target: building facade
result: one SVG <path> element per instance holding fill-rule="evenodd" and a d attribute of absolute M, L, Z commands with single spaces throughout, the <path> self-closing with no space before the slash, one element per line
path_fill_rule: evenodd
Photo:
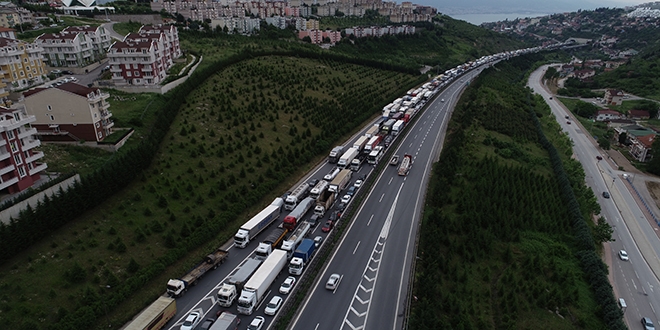
<path fill-rule="evenodd" d="M 36 130 L 29 124 L 37 119 L 33 116 L 28 115 L 23 109 L 12 109 L 4 107 L 0 107 L 0 190 L 9 193 L 16 193 L 27 189 L 40 179 L 40 173 L 47 169 L 47 165 L 39 161 L 44 156 L 43 152 L 33 149 L 40 146 L 40 142 L 35 136 Z"/>
<path fill-rule="evenodd" d="M 604 99 L 605 99 L 607 104 L 617 105 L 621 105 L 622 103 L 624 94 L 623 91 L 614 89 L 607 89 L 604 95 Z"/>
<path fill-rule="evenodd" d="M 70 26 L 64 29 L 62 33 L 78 34 L 79 33 L 86 35 L 87 39 L 91 40 L 93 56 L 95 60 L 103 58 L 108 48 L 112 42 L 111 38 L 107 30 L 102 26 Z"/>
<path fill-rule="evenodd" d="M 34 85 L 43 83 L 47 74 L 45 64 L 42 59 L 43 55 L 43 50 L 38 43 L 28 43 L 21 40 L 4 38 L 0 38 L 0 75 L 2 82 L 0 85 L 0 100 L 8 95 L 8 90 L 13 90 L 27 88 Z"/>
<path fill-rule="evenodd" d="M 24 101 L 27 112 L 35 117 L 33 125 L 42 141 L 60 141 L 64 142 L 81 141 L 91 141 L 100 142 L 111 133 L 111 129 L 114 125 L 108 102 L 109 94 L 101 92 L 99 88 L 90 88 L 72 82 L 51 88 L 37 88 L 24 93 Z"/>

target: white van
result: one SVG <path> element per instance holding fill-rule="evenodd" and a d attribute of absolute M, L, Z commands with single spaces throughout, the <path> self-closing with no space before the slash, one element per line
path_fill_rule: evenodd
<path fill-rule="evenodd" d="M 627 307 L 627 305 L 624 299 L 623 298 L 619 298 L 618 301 L 618 303 L 621 309 L 625 312 L 625 311 Z"/>

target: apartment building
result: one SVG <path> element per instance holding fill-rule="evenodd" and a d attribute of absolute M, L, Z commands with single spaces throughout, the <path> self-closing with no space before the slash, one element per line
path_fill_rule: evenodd
<path fill-rule="evenodd" d="M 44 56 L 48 65 L 52 67 L 83 67 L 97 60 L 94 55 L 94 46 L 91 39 L 85 33 L 69 33 L 64 32 L 60 33 L 46 33 L 39 36 L 34 41 L 43 48 Z"/>
<path fill-rule="evenodd" d="M 31 116 L 26 113 L 24 109 L 13 109 L 0 106 L 0 191 L 11 193 L 16 193 L 27 189 L 40 179 L 40 174 L 47 168 L 46 164 L 38 161 L 44 157 L 43 152 L 33 149 L 40 146 L 40 141 L 35 137 L 36 129 L 32 128 L 30 124 L 36 120 L 35 116 Z"/>
<path fill-rule="evenodd" d="M 112 42 L 111 38 L 107 30 L 102 26 L 70 26 L 61 31 L 62 33 L 75 34 L 84 34 L 91 43 L 92 45 L 93 58 L 96 60 L 100 59 L 105 56 L 108 48 Z"/>
<path fill-rule="evenodd" d="M 35 22 L 32 12 L 11 2 L 8 1 L 4 2 L 0 2 L 0 27 L 11 28 L 17 25 L 26 23 L 30 23 L 34 24 Z"/>
<path fill-rule="evenodd" d="M 32 123 L 42 141 L 57 141 L 62 142 L 83 141 L 92 141 L 99 142 L 109 135 L 114 124 L 111 118 L 112 114 L 109 110 L 110 105 L 107 101 L 109 94 L 101 92 L 99 88 L 89 88 L 73 82 L 71 82 L 52 88 L 38 88 L 27 91 L 23 94 L 26 111 L 36 118 Z"/>
<path fill-rule="evenodd" d="M 22 40 L 5 38 L 0 37 L 0 81 L 0 100 L 9 94 L 4 90 L 14 90 L 26 88 L 34 85 L 43 83 L 46 75 L 47 74 L 45 64 L 42 59 L 43 55 L 43 48 L 37 43 L 28 43 Z"/>

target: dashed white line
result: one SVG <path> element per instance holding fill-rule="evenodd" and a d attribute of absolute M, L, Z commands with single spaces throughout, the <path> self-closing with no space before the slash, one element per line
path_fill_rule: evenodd
<path fill-rule="evenodd" d="M 379 200 L 379 202 L 382 202 L 382 200 L 384 197 L 384 193 L 383 193 Z"/>
<path fill-rule="evenodd" d="M 360 241 L 358 241 L 356 246 L 353 252 L 353 254 L 355 254 L 360 244 Z"/>
<path fill-rule="evenodd" d="M 367 224 L 367 226 L 369 226 L 374 216 L 373 214 L 372 214 Z"/>
<path fill-rule="evenodd" d="M 393 177 L 391 177 L 388 183 L 388 185 L 390 185 L 393 179 Z"/>

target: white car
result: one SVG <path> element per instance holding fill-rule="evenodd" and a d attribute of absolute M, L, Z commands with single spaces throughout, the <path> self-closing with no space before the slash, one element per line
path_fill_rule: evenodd
<path fill-rule="evenodd" d="M 356 180 L 355 184 L 354 182 L 354 186 L 356 189 L 360 188 L 363 182 L 362 180 Z"/>
<path fill-rule="evenodd" d="M 283 299 L 282 298 L 278 296 L 274 296 L 267 305 L 264 311 L 265 315 L 275 315 L 281 306 L 283 301 Z"/>
<path fill-rule="evenodd" d="M 200 314 L 196 312 L 191 312 L 186 318 L 183 324 L 181 325 L 180 330 L 190 330 L 194 329 L 196 325 L 200 322 L 201 318 Z"/>
<path fill-rule="evenodd" d="M 261 330 L 265 322 L 265 318 L 261 316 L 256 316 L 258 317 L 255 317 L 249 325 L 248 324 L 247 330 Z"/>
<path fill-rule="evenodd" d="M 284 294 L 288 294 L 291 290 L 296 281 L 296 278 L 291 276 L 290 276 L 288 277 L 287 277 L 281 286 L 279 290 L 279 293 Z"/>
<path fill-rule="evenodd" d="M 629 259 L 627 252 L 624 250 L 620 250 L 618 254 L 619 254 L 620 259 L 624 261 L 628 261 Z"/>
<path fill-rule="evenodd" d="M 314 239 L 314 243 L 316 248 L 318 248 L 321 244 L 323 240 L 323 237 L 321 236 L 316 236 Z"/>
<path fill-rule="evenodd" d="M 326 289 L 331 290 L 335 290 L 337 287 L 341 278 L 339 274 L 332 274 L 329 278 L 325 285 Z"/>
<path fill-rule="evenodd" d="M 341 202 L 346 204 L 350 201 L 351 197 L 350 195 L 345 195 L 341 198 Z"/>

